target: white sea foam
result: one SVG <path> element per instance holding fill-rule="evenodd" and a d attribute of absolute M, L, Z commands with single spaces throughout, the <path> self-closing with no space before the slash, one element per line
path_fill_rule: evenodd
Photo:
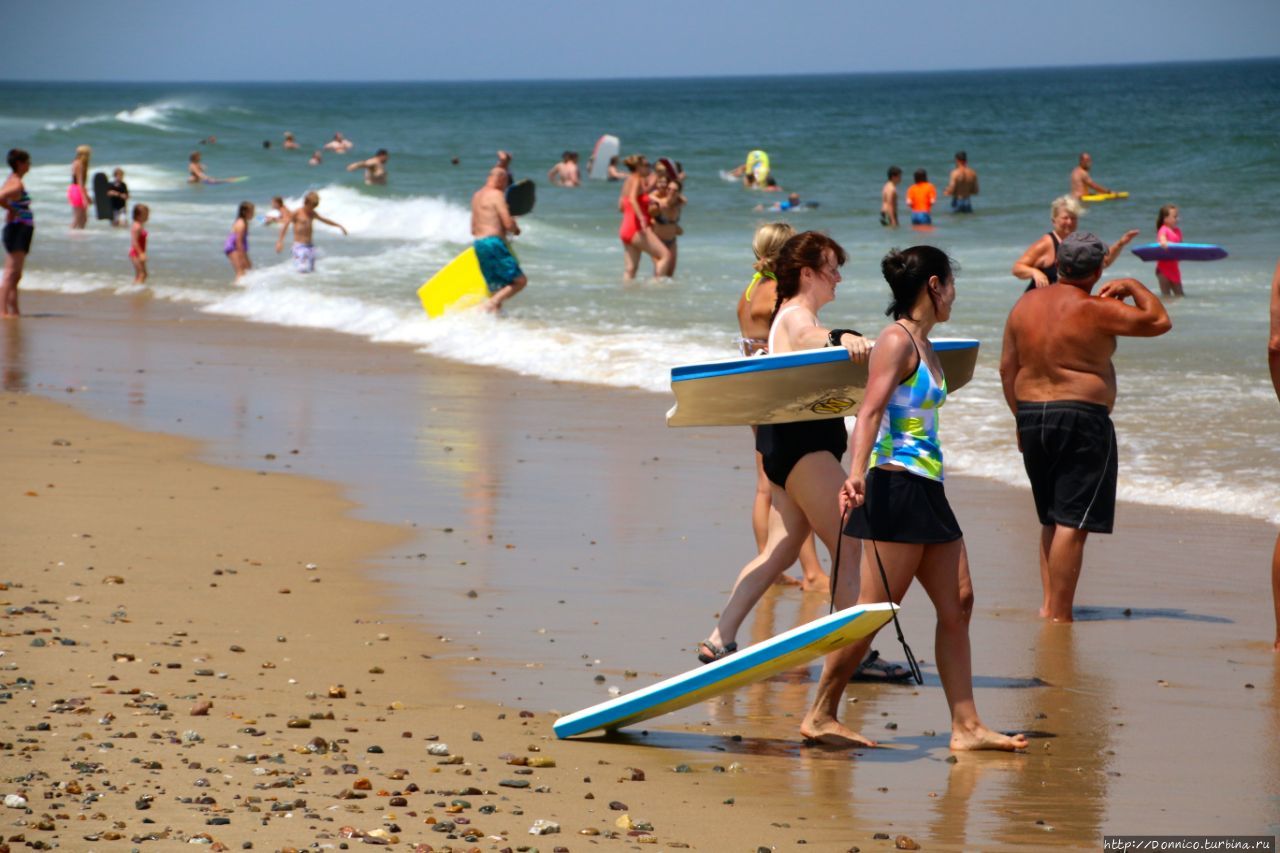
<path fill-rule="evenodd" d="M 441 197 L 419 196 L 404 198 L 386 198 L 375 196 L 347 186 L 329 185 L 316 190 L 321 197 L 320 213 L 346 226 L 352 238 L 367 239 L 443 242 L 459 244 L 470 242 L 470 210 Z M 292 209 L 302 204 L 302 196 L 287 198 L 285 203 Z"/>

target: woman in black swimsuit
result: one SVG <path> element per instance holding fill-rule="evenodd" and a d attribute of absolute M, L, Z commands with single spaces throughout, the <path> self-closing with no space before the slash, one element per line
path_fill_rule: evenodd
<path fill-rule="evenodd" d="M 1051 206 L 1051 219 L 1052 229 L 1030 246 L 1012 267 L 1012 275 L 1016 278 L 1029 281 L 1026 291 L 1051 285 L 1057 282 L 1057 253 L 1060 242 L 1078 229 L 1079 218 L 1084 212 L 1084 207 L 1074 196 L 1064 195 L 1054 200 Z M 1140 233 L 1135 229 L 1125 233 L 1122 238 L 1110 247 L 1104 261 L 1104 269 L 1113 263 L 1123 248 Z"/>
<path fill-rule="evenodd" d="M 821 538 L 834 560 L 839 547 L 841 564 L 853 567 L 860 558 L 860 542 L 840 535 L 838 498 L 846 475 L 839 461 L 849 444 L 842 418 L 758 426 L 757 447 L 773 491 L 768 536 L 764 550 L 743 568 L 712 636 L 699 645 L 698 658 L 707 663 L 736 651 L 736 633 L 748 613 L 771 584 L 797 560 L 801 546 L 813 532 Z M 851 361 L 866 363 L 871 343 L 851 330 L 829 330 L 818 323 L 817 312 L 834 298 L 846 252 L 832 239 L 818 232 L 805 232 L 790 238 L 780 251 L 775 267 L 778 300 L 770 330 L 769 353 L 776 354 L 828 346 L 844 346 Z M 837 580 L 836 606 L 849 606 L 858 595 L 856 572 L 843 572 Z"/>

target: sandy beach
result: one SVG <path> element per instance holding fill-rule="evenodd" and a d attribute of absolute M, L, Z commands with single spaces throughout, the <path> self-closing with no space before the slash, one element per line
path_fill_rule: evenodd
<path fill-rule="evenodd" d="M 1280 663 L 1274 653 L 1267 572 L 1274 528 L 1242 517 L 1122 504 L 1115 536 L 1090 540 L 1074 627 L 1041 624 L 1030 493 L 972 477 L 947 480 L 974 564 L 977 603 L 972 630 L 978 706 L 990 726 L 1029 733 L 1032 748 L 1018 755 L 949 755 L 945 704 L 933 666 L 931 606 L 918 590 L 904 602 L 903 625 L 927 675 L 923 687 L 853 686 L 845 716 L 885 746 L 850 754 L 802 748 L 795 729 L 816 681 L 817 665 L 615 736 L 556 742 L 554 717 L 688 668 L 751 544 L 747 516 L 753 476 L 747 430 L 668 430 L 663 395 L 528 379 L 330 333 L 238 323 L 146 297 L 25 295 L 23 320 L 0 328 L 0 433 L 5 443 L 0 568 L 0 794 L 24 798 L 0 813 L 1 848 L 160 849 L 201 836 L 234 850 L 393 842 L 398 849 L 470 850 L 631 848 L 882 850 L 904 834 L 925 849 L 1099 848 L 1103 834 L 1270 834 L 1280 833 Z M 745 629 L 759 639 L 825 613 L 823 597 L 777 588 Z M 889 632 L 876 645 L 890 661 L 903 657 Z M 559 834 L 529 835 L 537 820 L 556 822 Z"/>

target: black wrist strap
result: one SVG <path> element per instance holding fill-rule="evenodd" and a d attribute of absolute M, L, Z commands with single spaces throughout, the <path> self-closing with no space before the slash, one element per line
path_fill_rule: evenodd
<path fill-rule="evenodd" d="M 852 329 L 833 329 L 829 332 L 828 339 L 828 346 L 835 347 L 840 346 L 840 340 L 843 335 L 850 334 L 857 336 L 862 337 L 861 333 Z"/>

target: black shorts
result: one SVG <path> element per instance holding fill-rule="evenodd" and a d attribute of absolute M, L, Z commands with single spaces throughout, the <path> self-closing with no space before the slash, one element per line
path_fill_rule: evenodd
<path fill-rule="evenodd" d="M 1041 525 L 1059 525 L 1101 533 L 1112 533 L 1114 520 L 1118 467 L 1116 436 L 1107 408 L 1099 404 L 1074 401 L 1018 402 L 1016 420 L 1025 466 L 1030 482 Z"/>
<path fill-rule="evenodd" d="M 34 227 L 24 222 L 11 222 L 6 224 L 3 229 L 3 244 L 5 251 L 10 253 L 19 252 L 26 253 L 30 251 L 34 233 Z"/>
<path fill-rule="evenodd" d="M 761 453 L 763 466 L 766 476 L 772 483 L 784 488 L 789 474 L 802 457 L 814 452 L 829 451 L 839 462 L 848 444 L 848 435 L 845 429 L 843 418 L 838 418 L 777 424 L 766 424 L 758 426 L 756 436 L 756 450 Z"/>
<path fill-rule="evenodd" d="M 876 467 L 867 473 L 864 506 L 851 511 L 844 533 L 860 539 L 912 544 L 942 544 L 960 539 L 963 534 L 946 497 L 942 482 L 905 471 Z"/>

